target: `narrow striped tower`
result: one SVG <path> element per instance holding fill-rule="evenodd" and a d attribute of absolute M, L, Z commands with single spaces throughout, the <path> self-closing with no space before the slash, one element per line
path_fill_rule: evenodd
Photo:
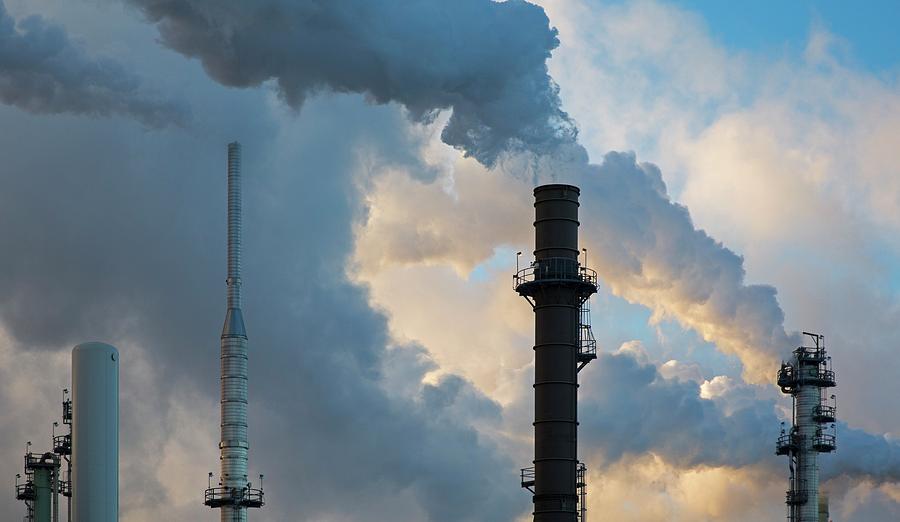
<path fill-rule="evenodd" d="M 227 312 L 221 336 L 221 406 L 220 475 L 217 488 L 211 484 L 212 472 L 205 496 L 205 505 L 220 509 L 221 522 L 247 522 L 247 508 L 258 508 L 264 504 L 262 487 L 254 488 L 248 480 L 248 454 L 249 448 L 247 423 L 248 391 L 248 340 L 242 315 L 241 290 L 241 246 L 242 236 L 241 147 L 238 142 L 228 144 L 227 190 L 228 206 L 227 233 L 228 237 L 227 260 Z"/>

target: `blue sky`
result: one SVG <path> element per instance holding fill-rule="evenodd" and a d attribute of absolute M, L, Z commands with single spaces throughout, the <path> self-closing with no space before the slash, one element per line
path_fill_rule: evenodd
<path fill-rule="evenodd" d="M 852 56 L 859 65 L 873 71 L 896 71 L 900 63 L 900 38 L 897 25 L 900 18 L 900 2 L 888 0 L 870 0 L 855 2 L 836 0 L 813 1 L 809 0 L 784 1 L 766 0 L 739 2 L 715 0 L 673 0 L 673 4 L 703 16 L 715 38 L 732 49 L 753 51 L 768 54 L 781 52 L 784 47 L 794 50 L 802 50 L 812 24 L 822 24 L 828 30 L 850 44 Z"/>

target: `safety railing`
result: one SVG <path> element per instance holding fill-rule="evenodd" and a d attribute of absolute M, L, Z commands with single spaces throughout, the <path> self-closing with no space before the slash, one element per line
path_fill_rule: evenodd
<path fill-rule="evenodd" d="M 797 383 L 794 368 L 791 364 L 783 363 L 777 374 L 777 383 L 778 385 L 784 393 L 791 393 L 796 385 Z"/>
<path fill-rule="evenodd" d="M 576 259 L 570 258 L 544 258 L 533 262 L 528 266 L 518 271 L 514 276 L 514 288 L 518 288 L 522 284 L 540 281 L 574 281 L 597 285 L 597 276 L 596 271 L 580 265 Z"/>
<path fill-rule="evenodd" d="M 53 437 L 54 454 L 62 455 L 71 455 L 71 436 L 68 434 Z"/>
<path fill-rule="evenodd" d="M 37 454 L 33 453 L 28 453 L 25 457 L 25 470 L 41 467 L 59 467 L 59 457 L 52 453 Z"/>
<path fill-rule="evenodd" d="M 520 479 L 521 487 L 529 490 L 533 492 L 532 489 L 535 483 L 535 467 L 528 467 L 520 469 Z"/>
<path fill-rule="evenodd" d="M 264 505 L 264 493 L 262 489 L 257 489 L 245 487 L 241 489 L 226 487 L 217 487 L 213 488 L 208 488 L 205 492 L 204 504 L 210 507 L 218 507 L 230 505 L 249 507 L 260 507 Z"/>
<path fill-rule="evenodd" d="M 597 342 L 592 333 L 590 325 L 583 327 L 582 326 L 583 334 L 579 340 L 578 355 L 580 360 L 591 360 L 596 358 L 597 346 Z"/>
<path fill-rule="evenodd" d="M 776 444 L 776 455 L 785 455 L 789 454 L 797 449 L 797 444 L 796 437 L 789 433 L 783 433 L 778 437 Z"/>
<path fill-rule="evenodd" d="M 816 422 L 824 423 L 833 422 L 836 420 L 836 407 L 825 404 L 821 404 L 813 408 L 813 417 Z"/>
<path fill-rule="evenodd" d="M 17 500 L 35 500 L 35 490 L 33 482 L 26 482 L 28 483 L 17 484 L 15 488 L 16 490 L 16 496 Z"/>
<path fill-rule="evenodd" d="M 819 369 L 815 375 L 803 376 L 802 382 L 805 383 L 820 387 L 832 387 L 836 386 L 835 374 L 833 370 L 823 369 Z"/>
<path fill-rule="evenodd" d="M 801 347 L 794 351 L 800 361 L 825 362 L 827 359 L 827 355 L 824 347 Z"/>
<path fill-rule="evenodd" d="M 777 383 L 783 393 L 792 393 L 798 386 L 805 385 L 809 385 L 824 388 L 836 386 L 835 373 L 833 370 L 820 368 L 814 372 L 798 371 L 790 364 L 784 364 L 779 370 L 777 376 Z"/>
<path fill-rule="evenodd" d="M 815 435 L 813 439 L 813 448 L 822 453 L 828 453 L 834 451 L 836 448 L 836 439 L 835 435 L 827 433 L 821 433 Z"/>

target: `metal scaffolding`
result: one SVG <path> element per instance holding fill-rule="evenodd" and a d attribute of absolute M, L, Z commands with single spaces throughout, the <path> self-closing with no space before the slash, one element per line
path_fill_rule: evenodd
<path fill-rule="evenodd" d="M 802 346 L 794 350 L 792 359 L 782 364 L 777 376 L 777 383 L 783 393 L 792 395 L 792 422 L 788 431 L 783 426 L 776 444 L 776 455 L 789 456 L 789 489 L 786 494 L 787 517 L 790 522 L 819 522 L 819 479 L 818 454 L 834 452 L 836 448 L 836 395 L 828 396 L 826 390 L 837 385 L 831 363 L 831 357 L 826 354 L 824 336 L 804 331 L 804 336 L 812 341 L 812 346 Z"/>
<path fill-rule="evenodd" d="M 59 495 L 67 498 L 66 520 L 71 522 L 71 473 L 72 409 L 67 388 L 63 392 L 63 424 L 68 426 L 68 433 L 56 436 L 56 429 L 60 423 L 54 422 L 51 436 L 52 452 L 36 453 L 31 451 L 32 442 L 27 442 L 24 460 L 24 474 L 16 474 L 15 493 L 16 499 L 24 502 L 26 506 L 26 514 L 23 520 L 27 522 L 59 522 Z M 65 476 L 61 476 L 62 461 L 66 462 Z"/>

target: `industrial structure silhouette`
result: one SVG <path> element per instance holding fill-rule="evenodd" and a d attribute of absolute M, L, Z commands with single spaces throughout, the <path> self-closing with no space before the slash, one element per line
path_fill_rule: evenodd
<path fill-rule="evenodd" d="M 585 522 L 587 518 L 586 465 L 578 459 L 578 373 L 597 357 L 597 344 L 591 329 L 589 297 L 597 291 L 597 274 L 586 265 L 587 250 L 578 248 L 580 189 L 572 185 L 550 184 L 534 188 L 535 259 L 514 273 L 514 290 L 528 301 L 534 312 L 534 465 L 520 469 L 520 485 L 532 493 L 534 522 Z M 70 522 L 112 522 L 118 520 L 118 350 L 101 342 L 77 345 L 72 352 L 72 397 L 64 390 L 61 419 L 68 432 L 57 436 L 54 422 L 51 452 L 35 453 L 27 442 L 23 473 L 16 476 L 15 497 L 25 502 L 27 522 L 59 522 L 61 497 L 66 499 L 66 519 Z M 221 522 L 247 522 L 249 509 L 265 505 L 261 474 L 256 487 L 248 479 L 248 339 L 242 312 L 241 286 L 242 227 L 241 146 L 236 141 L 227 145 L 227 285 L 226 314 L 220 338 L 220 473 L 215 485 L 211 472 L 202 503 L 219 511 Z M 819 522 L 828 520 L 827 497 L 819 491 L 818 454 L 835 451 L 836 398 L 825 391 L 837 384 L 822 335 L 805 333 L 813 345 L 799 347 L 777 373 L 777 385 L 793 399 L 792 425 L 777 439 L 776 454 L 789 457 L 789 489 L 786 496 L 789 522 Z"/>

